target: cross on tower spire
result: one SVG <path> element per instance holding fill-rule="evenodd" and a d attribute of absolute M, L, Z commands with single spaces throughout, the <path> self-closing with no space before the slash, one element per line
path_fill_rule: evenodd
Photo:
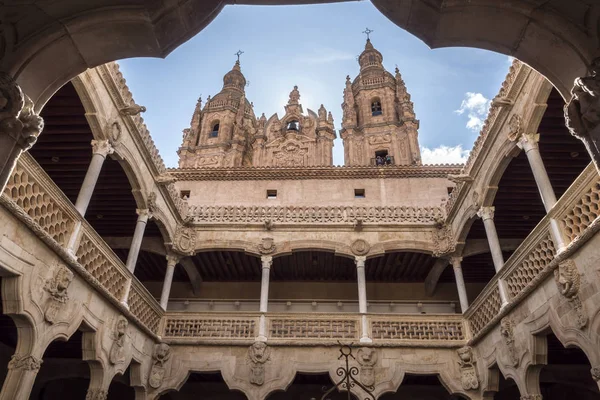
<path fill-rule="evenodd" d="M 367 39 L 369 40 L 370 38 L 370 34 L 375 31 L 373 30 L 371 30 L 367 27 L 365 31 L 361 32 L 367 35 Z"/>
<path fill-rule="evenodd" d="M 237 56 L 237 61 L 239 64 L 240 59 L 240 56 L 245 52 L 241 50 L 237 50 L 239 51 L 234 54 L 235 55 Z"/>

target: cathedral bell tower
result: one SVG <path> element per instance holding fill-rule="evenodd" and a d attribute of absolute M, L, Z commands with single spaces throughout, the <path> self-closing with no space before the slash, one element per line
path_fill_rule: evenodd
<path fill-rule="evenodd" d="M 211 99 L 209 96 L 203 109 L 201 99 L 199 99 L 192 117 L 190 128 L 184 129 L 183 142 L 178 151 L 180 168 L 215 167 L 234 167 L 252 165 L 252 144 L 258 125 L 251 103 L 246 99 L 245 92 L 246 80 L 241 71 L 239 57 L 232 69 L 223 77 L 223 89 Z"/>
<path fill-rule="evenodd" d="M 394 76 L 382 66 L 383 56 L 372 44 L 368 37 L 364 50 L 359 57 L 360 73 L 353 81 L 347 76 L 344 93 L 342 130 L 340 132 L 343 140 L 345 164 L 349 166 L 374 165 L 421 165 L 421 160 L 418 139 L 419 122 L 416 118 L 405 84 L 397 67 Z"/>

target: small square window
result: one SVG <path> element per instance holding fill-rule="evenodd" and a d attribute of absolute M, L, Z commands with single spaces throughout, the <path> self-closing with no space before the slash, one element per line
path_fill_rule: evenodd
<path fill-rule="evenodd" d="M 276 199 L 277 197 L 277 190 L 267 190 L 267 196 L 266 194 L 267 199 Z"/>
<path fill-rule="evenodd" d="M 180 197 L 183 199 L 189 199 L 191 192 L 190 190 L 181 190 L 180 193 Z"/>
<path fill-rule="evenodd" d="M 355 198 L 365 198 L 365 189 L 354 189 L 354 194 Z"/>

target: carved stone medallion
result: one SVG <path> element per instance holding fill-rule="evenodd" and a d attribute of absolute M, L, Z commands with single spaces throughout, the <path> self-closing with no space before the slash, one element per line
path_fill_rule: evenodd
<path fill-rule="evenodd" d="M 177 229 L 174 240 L 174 250 L 180 253 L 185 254 L 190 254 L 194 251 L 196 243 L 196 233 L 194 229 L 189 227 L 179 225 Z"/>
<path fill-rule="evenodd" d="M 46 303 L 44 315 L 46 321 L 53 325 L 59 312 L 68 299 L 68 295 L 67 290 L 73 279 L 73 272 L 69 270 L 66 266 L 59 265 L 55 271 L 53 277 L 46 282 L 44 289 L 50 295 Z"/>
<path fill-rule="evenodd" d="M 367 254 L 370 250 L 370 246 L 368 242 L 362 239 L 356 239 L 351 245 L 351 249 L 352 253 L 359 256 L 363 256 Z"/>
<path fill-rule="evenodd" d="M 374 366 L 377 361 L 377 352 L 371 348 L 363 347 L 358 350 L 357 355 L 357 361 L 361 367 L 359 376 L 362 384 L 369 388 L 373 388 L 375 384 L 375 375 Z"/>
<path fill-rule="evenodd" d="M 153 362 L 149 378 L 149 385 L 154 389 L 158 388 L 162 385 L 164 378 L 166 374 L 166 369 L 165 364 L 169 359 L 171 355 L 170 348 L 166 343 L 160 343 L 155 346 L 153 357 Z"/>
<path fill-rule="evenodd" d="M 472 347 L 466 346 L 457 350 L 457 352 L 459 359 L 458 363 L 460 368 L 461 376 L 461 383 L 464 390 L 475 390 L 479 388 L 479 381 L 476 368 L 475 367 L 476 361 L 473 356 Z"/>
<path fill-rule="evenodd" d="M 128 325 L 128 320 L 123 316 L 119 316 L 116 323 L 113 334 L 113 343 L 110 350 L 109 359 L 110 363 L 114 365 L 115 364 L 124 363 L 125 359 L 125 343 L 127 336 L 126 336 Z"/>
<path fill-rule="evenodd" d="M 276 249 L 273 238 L 263 238 L 258 246 L 259 251 L 261 254 L 265 254 L 265 255 L 274 253 Z"/>
<path fill-rule="evenodd" d="M 263 385 L 265 381 L 265 365 L 270 359 L 270 354 L 271 350 L 266 343 L 257 341 L 253 345 L 249 347 L 247 355 L 248 362 L 250 366 L 250 372 L 249 381 L 253 384 L 259 386 Z"/>

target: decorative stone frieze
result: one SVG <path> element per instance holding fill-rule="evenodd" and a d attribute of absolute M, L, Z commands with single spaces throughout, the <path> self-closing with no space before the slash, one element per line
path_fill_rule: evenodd
<path fill-rule="evenodd" d="M 571 259 L 567 259 L 560 263 L 558 267 L 554 272 L 555 281 L 561 295 L 566 298 L 573 307 L 576 317 L 575 325 L 578 329 L 582 329 L 586 327 L 588 323 L 588 318 L 583 305 L 578 295 L 581 283 L 581 278 L 575 262 Z"/>
<path fill-rule="evenodd" d="M 444 219 L 444 213 L 442 207 L 424 207 L 402 206 L 371 207 L 333 206 L 234 206 L 203 206 L 191 207 L 189 214 L 194 224 L 232 224 L 263 223 L 267 220 L 273 223 L 290 224 L 314 223 L 319 224 L 355 224 L 361 220 L 361 225 L 368 224 L 379 224 L 383 223 L 396 225 L 409 224 L 426 224 L 430 225 L 438 223 Z"/>
<path fill-rule="evenodd" d="M 11 357 L 10 363 L 9 361 L 8 365 L 8 369 L 17 369 L 29 371 L 33 371 L 37 372 L 40 368 L 43 360 L 37 358 L 31 355 L 21 356 L 16 354 Z"/>
<path fill-rule="evenodd" d="M 247 360 L 250 366 L 250 372 L 249 381 L 253 384 L 259 386 L 263 385 L 265 381 L 265 364 L 270 360 L 271 348 L 269 348 L 265 342 L 260 341 L 256 341 L 249 347 L 247 355 Z"/>
<path fill-rule="evenodd" d="M 263 238 L 261 241 L 258 246 L 259 252 L 264 255 L 266 255 L 274 253 L 276 249 L 273 238 Z"/>
<path fill-rule="evenodd" d="M 160 343 L 155 346 L 153 357 L 153 362 L 149 378 L 149 384 L 152 388 L 157 389 L 162 385 L 164 378 L 166 374 L 166 365 L 165 365 L 170 358 L 171 354 L 171 350 L 169 346 L 165 343 Z"/>
<path fill-rule="evenodd" d="M 351 249 L 353 254 L 357 256 L 362 256 L 367 255 L 370 249 L 370 246 L 368 242 L 362 239 L 356 239 L 351 245 Z"/>
<path fill-rule="evenodd" d="M 509 365 L 516 368 L 519 363 L 519 357 L 517 348 L 515 343 L 514 332 L 514 324 L 510 318 L 506 317 L 501 320 L 500 331 L 501 336 L 505 347 Z"/>
<path fill-rule="evenodd" d="M 360 366 L 360 370 L 359 377 L 362 384 L 369 388 L 373 388 L 375 384 L 375 369 L 374 367 L 377 362 L 378 356 L 377 352 L 373 348 L 363 347 L 358 350 L 357 355 L 357 361 Z"/>
<path fill-rule="evenodd" d="M 119 316 L 116 322 L 115 327 L 113 333 L 113 343 L 110 350 L 109 359 L 110 363 L 114 365 L 124 363 L 125 359 L 125 347 L 127 336 L 128 320 L 123 316 Z"/>
<path fill-rule="evenodd" d="M 68 295 L 67 290 L 71 283 L 74 276 L 73 272 L 63 265 L 59 265 L 56 269 L 52 278 L 46 281 L 44 289 L 49 295 L 47 302 L 46 301 L 44 316 L 45 320 L 51 324 L 54 323 L 59 312 L 68 299 Z"/>
<path fill-rule="evenodd" d="M 463 390 L 477 390 L 479 387 L 479 380 L 475 364 L 476 364 L 476 360 L 474 358 L 473 351 L 470 346 L 466 346 L 456 350 L 459 357 L 458 365 L 460 369 L 461 375 L 461 382 Z"/>
<path fill-rule="evenodd" d="M 87 392 L 85 400 L 107 400 L 108 396 L 108 390 L 101 389 L 97 388 L 92 388 L 87 391 Z"/>
<path fill-rule="evenodd" d="M 177 228 L 173 241 L 173 250 L 179 253 L 186 255 L 192 254 L 195 248 L 196 242 L 196 233 L 194 229 L 190 227 L 179 225 Z"/>

